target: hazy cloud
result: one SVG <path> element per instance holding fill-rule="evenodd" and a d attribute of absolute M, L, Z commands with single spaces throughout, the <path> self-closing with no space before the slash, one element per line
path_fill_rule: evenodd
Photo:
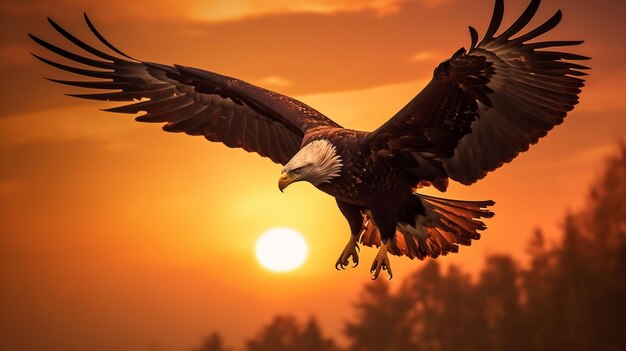
<path fill-rule="evenodd" d="M 194 18 L 211 21 L 220 21 L 267 15 L 273 15 L 289 13 L 311 13 L 328 14 L 340 12 L 350 12 L 366 10 L 371 10 L 382 14 L 397 11 L 401 1 L 399 0 L 281 0 L 272 2 L 257 0 L 236 0 L 225 2 L 221 1 L 199 2 L 193 5 L 194 10 L 191 14 Z"/>
<path fill-rule="evenodd" d="M 57 141 L 62 140 L 73 140 L 84 139 L 102 142 L 109 142 L 114 141 L 134 126 L 132 118 L 126 119 L 112 119 L 110 114 L 99 111 L 97 104 L 81 104 L 60 108 L 12 116 L 0 120 L 0 146 L 5 145 L 24 144 Z"/>
<path fill-rule="evenodd" d="M 262 86 L 266 86 L 270 88 L 274 87 L 277 88 L 281 88 L 289 86 L 293 84 L 292 82 L 286 79 L 279 76 L 273 75 L 271 75 L 256 81 L 256 84 Z"/>
<path fill-rule="evenodd" d="M 13 194 L 19 192 L 23 187 L 23 183 L 15 179 L 8 179 L 6 180 L 0 180 L 0 196 Z"/>
<path fill-rule="evenodd" d="M 611 74 L 601 75 L 597 72 L 593 72 L 590 76 L 586 77 L 586 86 L 582 89 L 581 102 L 576 111 L 593 112 L 612 112 L 626 110 L 626 99 L 623 98 L 624 94 L 623 83 L 626 79 L 626 70 L 612 71 Z"/>
<path fill-rule="evenodd" d="M 438 61 L 442 59 L 445 56 L 438 52 L 432 51 L 419 51 L 421 52 L 417 52 L 410 57 L 411 62 L 412 61 L 420 62 L 427 61 Z"/>
<path fill-rule="evenodd" d="M 251 17 L 257 17 L 267 15 L 276 15 L 292 13 L 307 13 L 328 14 L 363 11 L 373 11 L 381 15 L 396 12 L 405 0 L 278 0 L 274 1 L 254 0 L 232 0 L 227 2 L 221 1 L 195 1 L 191 7 L 191 17 L 203 20 L 214 21 L 225 21 Z M 427 7 L 436 7 L 451 0 L 416 0 Z"/>
<path fill-rule="evenodd" d="M 373 130 L 385 122 L 412 99 L 431 79 L 424 79 L 394 84 L 382 85 L 364 89 L 358 89 L 346 91 L 322 93 L 297 96 L 297 98 L 326 114 L 332 119 L 343 125 L 348 125 L 352 128 L 363 130 Z"/>
<path fill-rule="evenodd" d="M 596 145 L 590 148 L 584 149 L 577 152 L 571 153 L 564 157 L 558 160 L 552 159 L 542 162 L 537 163 L 536 167 L 540 169 L 551 170 L 559 170 L 576 168 L 578 169 L 589 168 L 598 163 L 598 161 L 607 159 L 608 157 L 613 155 L 616 150 L 615 143 L 612 139 L 610 142 Z"/>
<path fill-rule="evenodd" d="M 185 17 L 203 21 L 220 22 L 238 20 L 246 18 L 297 13 L 335 14 L 348 12 L 371 11 L 381 15 L 398 11 L 402 3 L 408 0 L 277 0 L 273 1 L 255 0 L 233 0 L 229 1 L 209 0 L 194 0 L 183 2 L 171 0 L 165 0 L 151 3 L 148 9 L 143 2 L 133 2 L 114 0 L 103 2 L 90 2 L 82 0 L 62 0 L 51 3 L 47 1 L 35 0 L 33 1 L 8 1 L 0 5 L 0 12 L 9 15 L 20 15 L 28 13 L 39 12 L 54 15 L 62 15 L 64 12 L 80 8 L 93 12 L 97 11 L 107 13 L 116 17 L 123 15 L 139 18 Z M 415 0 L 426 7 L 436 7 L 452 0 Z"/>
<path fill-rule="evenodd" d="M 2 46 L 0 48 L 0 63 L 7 65 L 9 64 L 14 65 L 20 65 L 27 64 L 31 62 L 32 58 L 29 54 L 29 48 L 24 45 L 11 44 Z"/>
<path fill-rule="evenodd" d="M 422 4 L 428 7 L 436 7 L 448 2 L 452 1 L 450 0 L 418 0 L 417 2 Z"/>

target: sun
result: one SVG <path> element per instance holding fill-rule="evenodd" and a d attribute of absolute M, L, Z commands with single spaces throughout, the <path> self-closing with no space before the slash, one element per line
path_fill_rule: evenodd
<path fill-rule="evenodd" d="M 293 270 L 299 267 L 305 262 L 308 252 L 308 247 L 306 242 L 300 233 L 293 229 L 289 228 L 272 228 L 261 235 L 256 244 L 256 255 L 259 262 L 262 266 L 269 270 L 277 272 L 285 272 Z"/>

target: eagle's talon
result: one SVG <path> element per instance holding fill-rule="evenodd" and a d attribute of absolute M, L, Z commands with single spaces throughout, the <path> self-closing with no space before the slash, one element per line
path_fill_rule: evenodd
<path fill-rule="evenodd" d="M 380 274 L 381 270 L 387 271 L 389 277 L 389 281 L 393 275 L 391 268 L 389 259 L 387 255 L 387 244 L 383 243 L 380 248 L 372 264 L 370 271 L 373 275 L 372 280 L 376 280 Z"/>
<path fill-rule="evenodd" d="M 352 267 L 353 268 L 359 265 L 358 251 L 359 247 L 356 241 L 356 236 L 352 236 L 347 244 L 343 250 L 335 265 L 336 269 L 339 266 L 343 270 L 350 266 L 350 260 L 351 258 L 354 264 Z"/>

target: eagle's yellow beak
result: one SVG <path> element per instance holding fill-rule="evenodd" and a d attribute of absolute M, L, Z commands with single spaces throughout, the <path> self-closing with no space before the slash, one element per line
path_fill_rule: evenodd
<path fill-rule="evenodd" d="M 283 172 L 280 177 L 278 183 L 278 187 L 281 192 L 290 184 L 299 178 L 297 177 L 291 177 L 287 172 Z"/>

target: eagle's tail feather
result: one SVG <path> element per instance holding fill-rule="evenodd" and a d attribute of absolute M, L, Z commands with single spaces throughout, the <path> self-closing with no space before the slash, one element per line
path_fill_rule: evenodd
<path fill-rule="evenodd" d="M 479 231 L 487 228 L 480 218 L 490 218 L 495 214 L 486 208 L 494 205 L 494 201 L 465 201 L 440 198 L 420 194 L 416 194 L 426 210 L 426 215 L 416 214 L 416 225 L 399 224 L 395 236 L 388 249 L 390 253 L 399 256 L 404 255 L 412 259 L 417 258 L 421 260 L 428 256 L 435 258 L 441 255 L 445 255 L 451 252 L 458 252 L 458 245 L 471 245 L 471 240 L 476 240 L 480 238 Z M 360 239 L 361 243 L 367 246 L 380 246 L 380 235 L 377 228 L 368 213 L 363 213 L 363 227 Z"/>

